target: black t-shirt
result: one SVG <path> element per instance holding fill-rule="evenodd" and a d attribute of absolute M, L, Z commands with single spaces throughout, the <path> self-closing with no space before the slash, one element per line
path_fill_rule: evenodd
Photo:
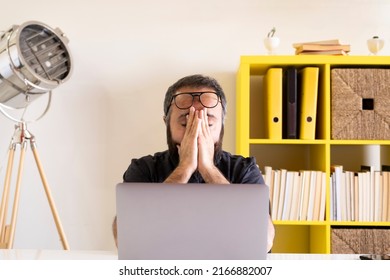
<path fill-rule="evenodd" d="M 155 153 L 152 157 L 152 155 L 145 156 L 138 159 L 132 159 L 131 163 L 123 176 L 124 182 L 163 182 L 171 174 L 178 164 L 178 159 L 171 157 L 168 151 Z M 265 184 L 260 170 L 257 165 L 254 157 L 244 157 L 236 155 L 232 155 L 228 152 L 222 151 L 215 161 L 217 167 L 230 183 L 243 184 Z M 198 172 L 195 172 L 191 177 L 188 183 L 206 183 Z"/>

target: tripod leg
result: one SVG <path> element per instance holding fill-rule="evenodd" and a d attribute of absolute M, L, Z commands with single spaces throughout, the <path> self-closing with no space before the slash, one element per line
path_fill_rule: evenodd
<path fill-rule="evenodd" d="M 7 243 L 7 249 L 11 249 L 13 246 L 15 232 L 16 224 L 16 220 L 18 211 L 20 192 L 21 179 L 24 166 L 24 162 L 26 147 L 27 147 L 26 142 L 23 142 L 20 153 L 20 160 L 19 165 L 15 190 L 14 201 L 12 212 L 10 227 L 9 232 L 9 239 Z"/>
<path fill-rule="evenodd" d="M 63 246 L 64 250 L 69 250 L 69 246 L 66 237 L 57 211 L 51 193 L 48 183 L 41 164 L 36 147 L 34 143 L 32 143 L 31 146 L 37 166 L 39 171 L 44 188 L 52 213 L 57 229 L 58 232 L 60 236 L 61 242 Z"/>
<path fill-rule="evenodd" d="M 7 168 L 5 177 L 4 186 L 1 203 L 0 210 L 0 244 L 4 244 L 6 241 L 6 222 L 9 196 L 10 182 L 11 177 L 14 158 L 15 150 L 15 145 L 12 145 L 9 150 Z"/>

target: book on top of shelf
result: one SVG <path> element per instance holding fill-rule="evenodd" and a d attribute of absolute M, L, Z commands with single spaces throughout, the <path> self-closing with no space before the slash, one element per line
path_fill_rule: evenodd
<path fill-rule="evenodd" d="M 339 39 L 331 39 L 329 40 L 316 41 L 306 42 L 294 43 L 293 46 L 295 48 L 297 48 L 303 45 L 314 45 L 312 44 L 321 45 L 333 45 L 340 44 L 340 43 Z"/>
<path fill-rule="evenodd" d="M 348 55 L 348 52 L 347 52 L 343 50 L 326 50 L 322 51 L 310 51 L 296 52 L 296 55 L 338 55 L 343 56 Z"/>
<path fill-rule="evenodd" d="M 298 55 L 347 55 L 350 51 L 352 47 L 348 44 L 341 44 L 337 38 L 333 40 L 329 40 L 313 42 L 296 43 L 292 44 L 295 49 L 295 54 Z"/>
<path fill-rule="evenodd" d="M 306 51 L 323 51 L 342 50 L 349 53 L 350 49 L 350 45 L 336 44 L 303 44 L 299 46 L 298 46 L 295 48 L 297 53 L 303 52 Z"/>

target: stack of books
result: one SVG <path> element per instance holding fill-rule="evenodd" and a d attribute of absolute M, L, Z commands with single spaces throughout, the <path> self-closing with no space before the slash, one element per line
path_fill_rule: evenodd
<path fill-rule="evenodd" d="M 273 220 L 304 221 L 324 221 L 325 217 L 326 191 L 326 173 L 321 171 L 309 170 L 292 171 L 285 169 L 274 169 L 270 166 L 265 166 L 263 175 L 265 182 L 269 187 L 270 193 L 271 215 Z"/>
<path fill-rule="evenodd" d="M 344 170 L 342 165 L 332 165 L 331 179 L 330 184 L 330 192 L 331 202 L 330 207 L 331 219 L 335 221 L 365 221 L 386 222 L 390 221 L 390 172 L 386 171 L 388 166 L 382 166 L 382 171 L 377 171 L 373 166 L 362 166 L 361 171 L 357 172 L 349 171 Z"/>
<path fill-rule="evenodd" d="M 294 43 L 293 46 L 295 49 L 295 54 L 298 55 L 347 55 L 350 51 L 350 45 L 346 44 L 341 44 L 337 38 L 333 40 L 329 40 L 313 42 L 298 43 Z"/>

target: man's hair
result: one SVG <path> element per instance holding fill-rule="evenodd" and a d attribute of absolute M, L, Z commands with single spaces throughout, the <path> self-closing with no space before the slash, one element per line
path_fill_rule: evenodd
<path fill-rule="evenodd" d="M 214 89 L 216 93 L 220 96 L 221 100 L 222 110 L 223 108 L 222 117 L 223 121 L 226 115 L 227 107 L 227 103 L 225 95 L 222 88 L 217 81 L 213 78 L 205 76 L 198 74 L 187 76 L 182 78 L 175 83 L 169 87 L 166 93 L 164 103 L 164 117 L 168 117 L 169 110 L 171 105 L 174 94 L 180 89 L 184 87 L 191 87 L 195 88 L 208 87 Z"/>

